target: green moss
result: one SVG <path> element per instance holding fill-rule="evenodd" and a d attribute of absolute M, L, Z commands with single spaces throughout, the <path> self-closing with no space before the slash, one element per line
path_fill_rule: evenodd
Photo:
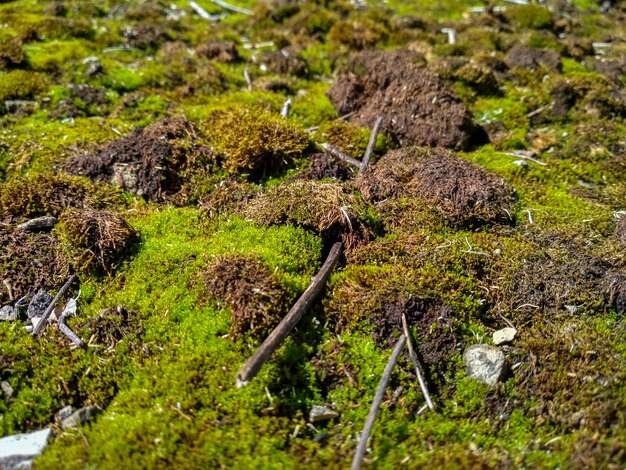
<path fill-rule="evenodd" d="M 552 23 L 552 13 L 545 7 L 533 4 L 529 4 L 527 5 L 514 5 L 507 7 L 504 13 L 505 17 L 516 27 L 521 28 L 540 29 L 549 27 Z"/>
<path fill-rule="evenodd" d="M 47 88 L 46 78 L 40 74 L 28 71 L 20 70 L 15 70 L 8 72 L 0 72 L 0 102 L 13 99 L 30 99 Z"/>
<path fill-rule="evenodd" d="M 258 109 L 242 108 L 215 115 L 210 124 L 211 133 L 210 138 L 213 142 L 215 151 L 224 157 L 224 167 L 231 172 L 265 174 L 287 165 L 295 158 L 299 156 L 309 146 L 308 138 L 298 126 L 278 115 Z"/>

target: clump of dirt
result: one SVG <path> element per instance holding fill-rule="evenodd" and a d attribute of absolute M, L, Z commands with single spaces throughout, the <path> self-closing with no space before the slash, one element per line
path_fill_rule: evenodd
<path fill-rule="evenodd" d="M 346 353 L 347 347 L 339 339 L 332 339 L 322 346 L 311 360 L 311 366 L 315 369 L 324 391 L 329 391 L 345 383 L 347 379 L 351 385 L 355 383 L 356 370 L 354 370 L 353 366 L 345 361 L 342 356 Z"/>
<path fill-rule="evenodd" d="M 77 270 L 81 271 L 110 274 L 115 266 L 138 234 L 121 215 L 110 211 L 89 209 L 70 209 L 63 213 L 55 230 L 64 247 L 72 258 L 72 263 Z"/>
<path fill-rule="evenodd" d="M 0 215 L 4 217 L 12 217 L 20 220 L 32 217 L 46 215 L 58 216 L 66 209 L 71 207 L 78 208 L 90 207 L 95 208 L 103 208 L 121 204 L 121 199 L 119 193 L 111 187 L 100 184 L 94 184 L 82 178 L 61 174 L 55 174 L 27 176 L 13 179 L 0 185 Z"/>
<path fill-rule="evenodd" d="M 276 273 L 255 256 L 235 254 L 218 258 L 209 265 L 202 273 L 208 295 L 222 300 L 231 310 L 231 321 L 230 334 L 236 338 L 248 333 L 257 338 L 265 336 L 269 331 L 277 325 L 290 308 L 294 297 L 280 281 Z"/>
<path fill-rule="evenodd" d="M 510 223 L 510 213 L 514 199 L 514 192 L 503 179 L 444 150 L 414 147 L 390 151 L 368 171 L 357 179 L 355 184 L 367 201 L 376 202 L 392 197 L 408 197 L 417 198 L 429 204 L 449 223 L 455 226 L 476 226 L 492 223 Z"/>
<path fill-rule="evenodd" d="M 619 220 L 616 226 L 615 232 L 615 236 L 618 241 L 625 247 L 626 247 L 626 216 L 622 216 Z"/>
<path fill-rule="evenodd" d="M 505 58 L 506 64 L 511 68 L 517 68 L 528 69 L 533 71 L 543 67 L 551 71 L 558 72 L 562 71 L 562 64 L 560 56 L 556 51 L 549 49 L 540 49 L 523 45 L 517 45 L 508 51 Z"/>
<path fill-rule="evenodd" d="M 122 35 L 125 39 L 126 43 L 131 47 L 143 50 L 155 50 L 164 42 L 173 39 L 165 28 L 158 24 L 144 23 L 137 23 L 136 25 L 126 28 L 122 31 Z"/>
<path fill-rule="evenodd" d="M 268 71 L 280 75 L 292 75 L 301 78 L 305 77 L 308 73 L 308 66 L 306 61 L 297 53 L 288 49 L 284 49 L 277 51 L 264 53 L 260 58 L 259 61 Z"/>
<path fill-rule="evenodd" d="M 21 38 L 17 37 L 0 44 L 0 70 L 6 70 L 12 68 L 22 67 L 26 62 L 26 56 L 23 50 Z"/>
<path fill-rule="evenodd" d="M 225 214 L 239 207 L 254 196 L 258 191 L 254 186 L 249 183 L 239 181 L 235 179 L 226 179 L 219 182 L 215 188 L 209 191 L 200 198 L 199 205 L 203 213 L 210 218 L 213 218 Z"/>
<path fill-rule="evenodd" d="M 371 134 L 371 130 L 346 121 L 341 119 L 337 119 L 321 124 L 314 136 L 315 142 L 329 143 L 341 151 L 358 159 L 364 154 L 367 148 Z M 374 155 L 380 155 L 385 153 L 389 146 L 390 142 L 383 135 L 379 133 L 374 150 Z"/>
<path fill-rule="evenodd" d="M 72 85 L 69 88 L 70 97 L 60 101 L 50 114 L 54 118 L 59 119 L 101 115 L 105 112 L 106 96 L 106 91 L 84 84 Z"/>
<path fill-rule="evenodd" d="M 515 389 L 522 399 L 531 400 L 534 405 L 528 412 L 537 425 L 549 424 L 564 433 L 578 428 L 604 432 L 610 429 L 621 429 L 626 423 L 626 404 L 619 386 L 626 378 L 622 357 L 616 353 L 616 344 L 621 344 L 625 329 L 625 324 L 614 324 L 609 331 L 600 332 L 591 324 L 578 320 L 563 319 L 562 323 L 541 322 L 521 338 L 517 345 L 525 351 L 525 358 L 515 373 Z"/>
<path fill-rule="evenodd" d="M 330 29 L 328 33 L 327 39 L 330 44 L 340 45 L 353 50 L 361 50 L 374 47 L 377 43 L 386 39 L 388 32 L 384 25 L 375 22 L 367 18 L 361 18 L 359 19 L 349 19 L 337 21 Z"/>
<path fill-rule="evenodd" d="M 605 279 L 603 292 L 610 308 L 614 309 L 619 315 L 624 315 L 626 312 L 626 270 L 616 271 L 609 274 Z"/>
<path fill-rule="evenodd" d="M 344 242 L 344 248 L 348 251 L 361 242 L 372 237 L 372 230 L 365 224 L 363 212 L 364 204 L 355 196 L 349 193 L 342 184 L 335 182 L 320 182 L 304 180 L 294 180 L 280 186 L 272 187 L 249 202 L 243 210 L 243 215 L 258 224 L 265 225 L 272 225 L 291 224 L 320 233 L 326 241 L 330 242 L 342 237 Z"/>
<path fill-rule="evenodd" d="M 189 121 L 183 118 L 166 118 L 154 122 L 144 128 L 139 128 L 129 135 L 113 141 L 103 147 L 94 155 L 77 155 L 67 161 L 63 167 L 70 173 L 86 176 L 93 180 L 111 183 L 134 194 L 156 201 L 163 201 L 181 190 L 184 183 L 185 172 L 190 171 L 193 166 L 206 166 L 211 160 L 211 150 L 203 144 L 203 137 L 199 130 Z"/>
<path fill-rule="evenodd" d="M 94 346 L 102 348 L 106 352 L 114 352 L 121 341 L 128 337 L 132 339 L 133 344 L 129 344 L 131 351 L 140 348 L 141 344 L 138 340 L 144 331 L 142 323 L 137 317 L 136 313 L 128 310 L 121 306 L 103 310 L 95 317 L 87 319 L 77 324 L 76 331 L 86 330 L 84 337 L 88 337 L 90 346 Z"/>
<path fill-rule="evenodd" d="M 216 153 L 224 158 L 223 164 L 226 169 L 234 173 L 247 173 L 253 176 L 263 176 L 283 168 L 291 163 L 293 159 L 302 154 L 309 145 L 308 137 L 300 127 L 278 115 L 259 109 L 239 108 L 231 111 L 217 113 L 212 117 L 210 127 L 212 131 L 211 137 Z"/>
<path fill-rule="evenodd" d="M 54 236 L 44 233 L 30 233 L 13 228 L 12 225 L 0 223 L 0 268 L 0 306 L 15 302 L 26 295 L 32 295 L 41 289 L 51 291 L 58 288 L 65 283 L 71 274 L 70 261 L 65 254 L 59 242 Z"/>
<path fill-rule="evenodd" d="M 414 63 L 414 56 L 408 52 L 364 52 L 351 58 L 351 68 L 354 72 L 341 75 L 327 93 L 340 115 L 350 115 L 349 120 L 371 129 L 378 116 L 383 117 L 382 131 L 401 146 L 414 145 L 438 146 L 459 149 L 466 149 L 474 145 L 486 142 L 486 135 L 480 126 L 473 123 L 471 114 L 461 100 L 447 85 L 442 77 Z"/>
<path fill-rule="evenodd" d="M 553 103 L 551 111 L 551 117 L 562 119 L 566 117 L 569 111 L 576 103 L 580 96 L 580 95 L 574 86 L 566 81 L 558 81 L 551 89 L 550 94 L 553 100 Z"/>
<path fill-rule="evenodd" d="M 239 52 L 236 44 L 229 42 L 212 41 L 207 43 L 202 44 L 196 48 L 196 56 L 202 57 L 224 63 L 237 63 L 240 59 Z"/>
<path fill-rule="evenodd" d="M 352 178 L 356 174 L 355 169 L 344 162 L 327 153 L 316 153 L 310 156 L 311 166 L 299 174 L 294 178 L 301 179 L 321 180 L 328 179 L 335 179 L 341 181 L 345 181 Z"/>

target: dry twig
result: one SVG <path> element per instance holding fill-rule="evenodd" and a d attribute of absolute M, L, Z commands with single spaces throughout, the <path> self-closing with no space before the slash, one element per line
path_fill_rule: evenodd
<path fill-rule="evenodd" d="M 408 326 L 406 315 L 402 312 L 402 321 L 404 334 L 407 339 L 407 346 L 409 354 L 414 366 L 418 381 L 427 405 L 430 410 L 435 410 L 425 382 L 418 359 L 417 355 L 413 347 L 413 343 Z"/>
<path fill-rule="evenodd" d="M 37 336 L 43 329 L 47 322 L 47 321 L 55 306 L 59 301 L 67 292 L 71 286 L 73 282 L 78 278 L 74 273 L 70 278 L 60 289 L 55 297 L 49 305 L 39 321 L 33 330 L 32 335 Z"/>
<path fill-rule="evenodd" d="M 244 386 L 255 377 L 263 365 L 291 332 L 312 304 L 322 292 L 325 286 L 327 279 L 337 263 L 342 253 L 342 244 L 338 242 L 333 245 L 327 258 L 317 275 L 313 277 L 311 283 L 302 295 L 275 329 L 270 334 L 253 355 L 246 362 L 237 374 L 236 381 L 238 388 Z"/>
<path fill-rule="evenodd" d="M 351 467 L 352 470 L 359 470 L 367 447 L 367 442 L 371 433 L 376 416 L 382 402 L 387 385 L 394 367 L 406 343 L 407 337 L 402 333 L 389 359 L 380 381 L 373 401 L 368 414 Z"/>
<path fill-rule="evenodd" d="M 373 127 L 367 147 L 360 166 L 360 172 L 362 173 L 366 171 L 369 165 L 369 163 L 375 147 L 377 137 L 379 133 L 382 124 L 383 118 L 379 116 L 376 121 Z"/>
<path fill-rule="evenodd" d="M 326 151 L 332 155 L 358 168 L 362 167 L 361 166 L 361 162 L 353 157 L 350 156 L 342 152 L 338 149 L 330 144 L 326 143 L 323 143 L 319 145 Z"/>

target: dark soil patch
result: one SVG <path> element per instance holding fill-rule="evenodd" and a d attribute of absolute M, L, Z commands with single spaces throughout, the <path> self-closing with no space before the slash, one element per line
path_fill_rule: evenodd
<path fill-rule="evenodd" d="M 210 218 L 226 214 L 235 210 L 247 201 L 251 199 L 258 191 L 256 187 L 246 182 L 242 182 L 235 179 L 227 179 L 219 182 L 214 189 L 209 191 L 199 199 L 199 205 L 203 213 Z"/>
<path fill-rule="evenodd" d="M 256 257 L 249 255 L 232 255 L 219 258 L 210 264 L 202 273 L 207 293 L 211 296 L 222 300 L 231 310 L 231 322 L 230 333 L 236 337 L 249 333 L 258 338 L 264 336 L 277 325 L 290 308 L 294 297 L 282 284 L 276 274 Z"/>
<path fill-rule="evenodd" d="M 626 247 L 626 216 L 622 216 L 619 220 L 616 226 L 615 235 L 616 239 L 625 247 Z"/>
<path fill-rule="evenodd" d="M 132 344 L 128 345 L 131 351 L 142 347 L 139 339 L 143 333 L 143 328 L 142 323 L 135 312 L 130 311 L 120 305 L 119 307 L 102 310 L 97 317 L 90 318 L 79 323 L 76 327 L 76 331 L 84 332 L 84 337 L 89 338 L 89 345 L 102 348 L 106 352 L 113 352 L 124 338 L 129 338 Z"/>
<path fill-rule="evenodd" d="M 348 382 L 352 385 L 356 383 L 354 378 L 357 372 L 349 362 L 345 361 L 343 357 L 347 351 L 347 346 L 337 339 L 331 340 L 322 347 L 311 360 L 311 366 L 315 369 L 323 390 L 328 391 Z"/>
<path fill-rule="evenodd" d="M 626 270 L 613 272 L 606 276 L 603 291 L 607 300 L 609 308 L 614 309 L 619 315 L 623 316 L 626 311 Z"/>
<path fill-rule="evenodd" d="M 25 56 L 20 38 L 15 38 L 0 44 L 0 70 L 6 70 L 12 68 L 23 66 L 26 61 L 26 56 Z"/>
<path fill-rule="evenodd" d="M 417 198 L 431 205 L 446 221 L 456 226 L 474 226 L 497 222 L 504 223 L 511 223 L 509 215 L 514 199 L 514 192 L 503 179 L 442 149 L 408 148 L 389 152 L 355 182 L 366 200 L 376 202 L 392 197 L 410 197 Z"/>
<path fill-rule="evenodd" d="M 283 49 L 283 50 L 272 52 L 267 52 L 260 57 L 259 62 L 270 72 L 279 75 L 292 75 L 301 78 L 306 76 L 308 72 L 307 62 L 298 54 L 288 49 Z"/>
<path fill-rule="evenodd" d="M 511 68 L 519 68 L 531 70 L 533 71 L 543 67 L 551 71 L 558 72 L 562 71 L 562 65 L 560 57 L 556 51 L 547 49 L 539 49 L 532 47 L 521 45 L 517 45 L 508 52 L 505 58 L 507 65 Z"/>
<path fill-rule="evenodd" d="M 355 56 L 351 61 L 351 69 L 355 72 L 342 75 L 330 89 L 328 95 L 340 115 L 352 114 L 349 120 L 371 129 L 378 116 L 384 118 L 382 131 L 393 139 L 401 146 L 416 145 L 438 146 L 459 149 L 465 149 L 487 141 L 487 137 L 482 128 L 473 123 L 471 114 L 461 100 L 447 85 L 442 77 L 414 63 L 414 58 L 410 53 L 404 52 L 385 53 L 379 52 L 365 52 Z"/>
<path fill-rule="evenodd" d="M 296 176 L 297 179 L 310 179 L 315 180 L 332 179 L 336 179 L 341 181 L 345 181 L 353 177 L 356 173 L 354 168 L 340 160 L 327 153 L 317 153 L 310 156 L 311 166 Z"/>
<path fill-rule="evenodd" d="M 58 288 L 65 283 L 71 274 L 70 261 L 66 256 L 58 240 L 49 234 L 41 233 L 29 233 L 15 229 L 9 225 L 0 223 L 0 275 L 0 306 L 15 302 L 19 299 L 27 295 L 31 296 L 41 289 L 51 291 Z"/>
<path fill-rule="evenodd" d="M 106 91 L 84 84 L 74 85 L 69 87 L 70 97 L 60 101 L 56 107 L 51 111 L 51 117 L 59 119 L 101 115 L 105 112 L 106 96 Z"/>
<path fill-rule="evenodd" d="M 623 56 L 615 59 L 601 58 L 587 60 L 586 63 L 591 69 L 604 75 L 612 81 L 621 85 L 623 77 L 626 75 L 626 57 Z"/>
<path fill-rule="evenodd" d="M 130 226 L 122 216 L 113 212 L 102 210 L 84 209 L 80 210 L 71 209 L 63 213 L 55 230 L 65 247 L 72 255 L 72 262 L 76 269 L 82 271 L 110 273 L 131 243 L 137 236 L 137 232 Z"/>
<path fill-rule="evenodd" d="M 157 24 L 143 23 L 139 23 L 123 30 L 122 34 L 127 44 L 131 47 L 143 50 L 155 50 L 164 42 L 172 39 L 172 38 L 165 28 Z"/>
<path fill-rule="evenodd" d="M 240 58 L 237 46 L 233 43 L 213 41 L 213 42 L 204 43 L 196 48 L 196 56 L 202 57 L 224 63 L 233 63 L 238 62 Z"/>
<path fill-rule="evenodd" d="M 86 176 L 94 180 L 112 183 L 128 191 L 155 201 L 161 201 L 176 193 L 182 188 L 184 180 L 182 173 L 192 165 L 204 160 L 210 160 L 210 149 L 202 144 L 202 135 L 192 123 L 182 118 L 167 118 L 155 122 L 142 129 L 137 129 L 128 136 L 116 140 L 104 146 L 94 155 L 78 155 L 70 159 L 64 166 L 68 172 Z"/>
<path fill-rule="evenodd" d="M 559 81 L 552 89 L 550 92 L 553 102 L 551 113 L 551 117 L 556 118 L 566 118 L 569 111 L 576 103 L 580 96 L 580 94 L 573 85 L 563 81 Z"/>

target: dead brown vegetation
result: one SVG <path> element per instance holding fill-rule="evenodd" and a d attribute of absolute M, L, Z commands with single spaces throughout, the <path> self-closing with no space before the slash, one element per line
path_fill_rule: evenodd
<path fill-rule="evenodd" d="M 207 293 L 212 297 L 222 300 L 231 310 L 231 322 L 230 333 L 236 337 L 249 333 L 255 337 L 261 337 L 277 325 L 290 308 L 294 296 L 284 287 L 275 273 L 256 256 L 235 254 L 218 258 L 209 264 L 202 273 Z"/>

